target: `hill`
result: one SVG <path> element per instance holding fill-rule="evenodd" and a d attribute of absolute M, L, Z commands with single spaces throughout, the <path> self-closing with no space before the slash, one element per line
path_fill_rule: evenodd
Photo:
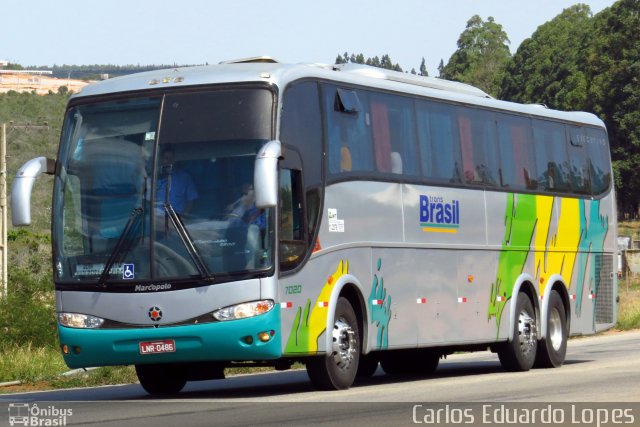
<path fill-rule="evenodd" d="M 11 91 L 20 92 L 32 92 L 42 96 L 51 93 L 56 93 L 60 91 L 69 91 L 76 92 L 91 82 L 88 81 L 65 78 L 60 78 L 44 75 L 19 73 L 17 72 L 10 73 L 0 73 L 0 93 L 7 93 Z M 66 87 L 65 90 L 60 88 Z"/>

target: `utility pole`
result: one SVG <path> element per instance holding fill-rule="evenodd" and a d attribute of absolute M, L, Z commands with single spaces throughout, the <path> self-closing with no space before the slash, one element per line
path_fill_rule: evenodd
<path fill-rule="evenodd" d="M 6 176 L 7 172 L 6 165 L 6 125 L 4 122 L 1 127 L 0 138 L 0 210 L 1 210 L 0 217 L 0 260 L 1 264 L 0 268 L 0 272 L 2 284 L 2 297 L 6 297 L 8 294 L 8 277 L 7 254 L 8 250 L 7 243 L 7 205 Z"/>

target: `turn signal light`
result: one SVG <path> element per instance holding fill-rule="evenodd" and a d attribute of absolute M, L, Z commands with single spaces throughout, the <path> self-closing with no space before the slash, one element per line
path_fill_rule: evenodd
<path fill-rule="evenodd" d="M 258 335 L 258 339 L 262 342 L 268 342 L 271 338 L 271 337 L 275 335 L 275 331 L 271 330 L 272 331 L 268 331 L 260 332 Z"/>

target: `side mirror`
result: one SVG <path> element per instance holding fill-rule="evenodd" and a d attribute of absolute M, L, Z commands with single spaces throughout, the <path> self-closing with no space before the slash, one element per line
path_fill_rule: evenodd
<path fill-rule="evenodd" d="M 27 161 L 18 171 L 13 182 L 11 194 L 12 222 L 14 226 L 25 226 L 31 224 L 31 206 L 30 202 L 32 189 L 35 179 L 43 173 L 52 174 L 55 172 L 55 160 L 50 159 L 43 157 L 39 157 Z"/>
<path fill-rule="evenodd" d="M 278 180 L 278 161 L 283 157 L 283 150 L 280 141 L 276 140 L 271 140 L 264 145 L 259 151 L 256 156 L 254 174 L 254 190 L 256 207 L 261 209 L 277 206 L 279 185 Z"/>

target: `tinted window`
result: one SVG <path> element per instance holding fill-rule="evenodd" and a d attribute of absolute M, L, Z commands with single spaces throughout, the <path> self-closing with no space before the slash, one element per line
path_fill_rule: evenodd
<path fill-rule="evenodd" d="M 347 90 L 340 90 L 344 94 L 339 94 L 337 88 L 326 84 L 323 91 L 324 105 L 326 113 L 327 132 L 329 163 L 329 172 L 334 173 L 369 171 L 374 171 L 373 144 L 371 133 L 371 122 L 370 113 L 367 108 L 367 93 L 363 91 Z M 353 111 L 358 104 L 363 111 Z"/>
<path fill-rule="evenodd" d="M 433 181 L 456 183 L 460 181 L 459 142 L 456 120 L 455 107 L 422 101 L 417 101 L 416 106 L 416 111 L 420 157 L 423 177 Z"/>
<path fill-rule="evenodd" d="M 540 189 L 552 192 L 571 191 L 570 174 L 570 168 L 567 150 L 567 145 L 564 125 L 559 123 L 533 119 L 533 132 L 536 162 L 536 175 L 538 183 Z"/>
<path fill-rule="evenodd" d="M 467 108 L 459 108 L 457 120 L 459 130 L 463 164 L 463 173 L 466 182 L 472 184 L 496 185 L 498 173 L 497 155 L 495 142 L 496 138 L 496 132 L 495 121 L 493 113 L 481 110 L 475 110 Z"/>
<path fill-rule="evenodd" d="M 609 165 L 610 159 L 609 149 L 607 141 L 607 137 L 605 131 L 601 129 L 585 128 L 585 145 L 588 153 L 592 194 L 602 194 L 611 186 L 611 173 Z"/>
<path fill-rule="evenodd" d="M 500 161 L 500 165 L 498 169 L 498 178 L 500 186 L 514 191 L 537 188 L 537 183 L 535 179 L 535 169 L 531 127 L 531 123 L 530 119 L 504 114 L 498 114 L 497 119 L 498 145 Z"/>
<path fill-rule="evenodd" d="M 376 168 L 378 172 L 411 175 L 418 175 L 418 168 L 416 152 L 417 147 L 413 111 L 413 103 L 410 99 L 397 96 L 371 93 L 370 98 L 370 106 Z"/>
<path fill-rule="evenodd" d="M 285 93 L 283 102 L 280 132 L 280 141 L 284 144 L 296 147 L 302 157 L 305 185 L 310 186 L 320 185 L 321 181 L 322 149 L 322 137 L 320 103 L 318 95 L 317 82 L 302 82 L 289 87 Z"/>
<path fill-rule="evenodd" d="M 374 179 L 392 179 L 389 174 L 401 174 L 409 180 L 417 180 L 431 184 L 447 184 L 501 188 L 507 191 L 544 192 L 556 194 L 582 195 L 602 194 L 611 186 L 611 173 L 607 138 L 604 130 L 479 108 L 366 90 L 342 88 L 326 85 L 323 92 L 329 157 L 329 173 L 336 174 L 359 172 L 356 176 L 369 176 Z"/>
<path fill-rule="evenodd" d="M 585 129 L 577 126 L 568 126 L 570 138 L 568 146 L 570 170 L 570 179 L 573 192 L 584 194 L 588 194 L 591 190 L 590 163 L 588 159 L 588 154 L 587 150 Z"/>

